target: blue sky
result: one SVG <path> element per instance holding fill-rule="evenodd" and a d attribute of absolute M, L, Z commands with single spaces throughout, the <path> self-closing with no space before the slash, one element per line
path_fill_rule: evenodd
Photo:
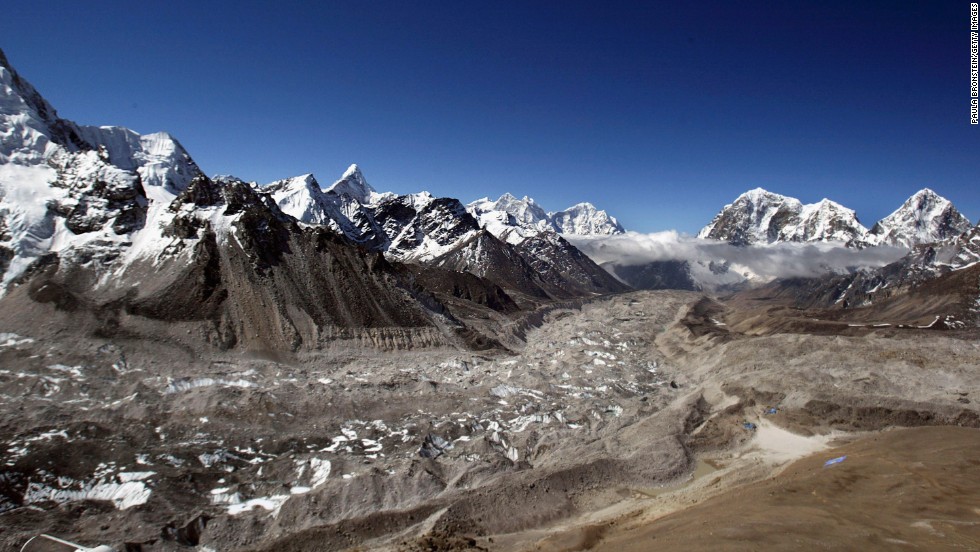
<path fill-rule="evenodd" d="M 6 0 L 0 20 L 0 44 L 12 63 L 64 116 L 84 124 L 121 124 L 143 133 L 166 129 L 178 138 L 208 174 L 229 174 L 263 182 L 312 171 L 326 185 L 354 161 L 378 189 L 404 192 L 422 190 L 467 201 L 508 192 L 531 196 L 549 210 L 588 200 L 618 216 L 627 228 L 645 232 L 668 229 L 694 233 L 738 193 L 759 186 L 809 202 L 828 197 L 853 208 L 868 227 L 925 185 L 950 198 L 975 223 L 980 215 L 980 128 L 969 125 L 969 2 L 940 2 L 379 2 L 204 2 L 131 3 L 26 2 Z"/>

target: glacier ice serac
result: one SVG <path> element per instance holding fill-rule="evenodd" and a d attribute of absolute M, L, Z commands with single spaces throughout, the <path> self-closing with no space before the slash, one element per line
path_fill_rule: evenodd
<path fill-rule="evenodd" d="M 797 199 L 756 188 L 741 195 L 732 203 L 725 206 L 712 221 L 699 232 L 698 237 L 725 241 L 735 245 L 768 244 L 782 242 L 840 242 L 852 247 L 863 247 L 885 245 L 909 248 L 919 244 L 945 241 L 956 237 L 973 227 L 971 222 L 956 210 L 952 203 L 927 188 L 916 193 L 894 212 L 877 223 L 869 230 L 860 223 L 854 211 L 828 199 L 812 204 L 804 204 Z"/>

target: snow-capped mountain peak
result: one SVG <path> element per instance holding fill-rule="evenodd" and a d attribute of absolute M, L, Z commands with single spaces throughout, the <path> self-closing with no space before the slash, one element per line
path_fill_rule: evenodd
<path fill-rule="evenodd" d="M 961 234 L 972 227 L 971 222 L 956 209 L 950 201 L 928 188 L 924 188 L 913 195 L 895 211 L 874 225 L 870 232 L 877 243 L 907 247 L 922 243 L 927 243 L 948 240 Z"/>
<path fill-rule="evenodd" d="M 367 181 L 357 164 L 352 164 L 344 173 L 340 179 L 335 182 L 328 188 L 324 191 L 336 193 L 339 196 L 347 196 L 362 204 L 371 204 L 378 200 L 383 195 L 378 193 Z"/>
<path fill-rule="evenodd" d="M 795 199 L 787 196 L 769 191 L 761 187 L 757 187 L 747 191 L 736 198 L 736 202 L 741 199 L 749 200 L 756 204 L 765 201 L 796 201 Z"/>
<path fill-rule="evenodd" d="M 525 196 L 521 200 L 509 193 L 505 193 L 495 202 L 485 198 L 469 204 L 469 211 L 478 218 L 484 213 L 497 212 L 504 212 L 514 219 L 514 224 L 531 229 L 545 229 L 549 224 L 549 218 L 547 214 L 533 199 Z"/>
<path fill-rule="evenodd" d="M 771 243 L 780 240 L 785 226 L 790 225 L 795 227 L 799 222 L 799 216 L 804 207 L 798 199 L 770 192 L 762 188 L 755 188 L 738 196 L 734 202 L 725 206 L 712 221 L 698 233 L 699 238 L 724 240 L 736 245 L 745 245 L 757 243 Z"/>
<path fill-rule="evenodd" d="M 261 188 L 266 192 L 270 194 L 283 212 L 302 222 L 310 224 L 328 224 L 337 217 L 338 210 L 334 202 L 329 200 L 312 174 L 305 174 L 273 182 Z"/>
<path fill-rule="evenodd" d="M 14 163 L 24 165 L 38 164 L 52 155 L 60 147 L 71 151 L 76 151 L 81 140 L 77 135 L 74 125 L 68 124 L 60 118 L 54 108 L 25 80 L 12 68 L 4 54 L 0 50 L 0 163 Z"/>
<path fill-rule="evenodd" d="M 289 180 L 295 181 L 298 183 L 302 183 L 303 186 L 310 188 L 321 189 L 320 185 L 312 173 L 308 173 L 306 174 L 300 175 Z"/>
<path fill-rule="evenodd" d="M 782 242 L 836 241 L 859 247 L 878 245 L 888 245 L 909 248 L 919 244 L 948 240 L 970 229 L 973 224 L 948 201 L 927 187 L 912 196 L 897 210 L 874 225 L 870 232 L 861 224 L 853 210 L 828 199 L 805 205 L 796 199 L 757 188 L 742 194 L 732 203 L 725 206 L 712 221 L 699 232 L 698 237 L 724 240 L 736 245 Z"/>
<path fill-rule="evenodd" d="M 819 202 L 802 206 L 799 223 L 794 227 L 788 227 L 781 237 L 783 241 L 834 241 L 857 245 L 862 244 L 867 233 L 866 228 L 859 221 L 854 211 L 828 199 L 824 198 Z"/>
<path fill-rule="evenodd" d="M 509 193 L 505 193 L 494 202 L 486 197 L 468 204 L 468 211 L 476 217 L 482 226 L 499 238 L 514 243 L 544 231 L 550 231 L 562 234 L 583 235 L 603 235 L 624 233 L 622 226 L 604 211 L 598 210 L 590 203 L 580 203 L 563 211 L 548 213 L 533 199 L 526 196 L 520 199 Z"/>
<path fill-rule="evenodd" d="M 0 235 L 0 270 L 5 284 L 10 282 L 46 253 L 57 253 L 62 256 L 105 260 L 93 263 L 105 267 L 116 262 L 117 267 L 139 258 L 156 256 L 168 241 L 161 233 L 173 216 L 166 208 L 196 178 L 203 176 L 199 168 L 175 139 L 165 132 L 142 135 L 125 128 L 81 126 L 61 118 L 50 104 L 10 66 L 6 57 L 0 51 L 0 227 L 6 228 Z"/>
<path fill-rule="evenodd" d="M 162 188 L 171 194 L 177 194 L 184 190 L 196 176 L 202 173 L 183 146 L 168 132 L 159 132 L 141 135 L 127 128 L 108 126 L 76 126 L 75 130 L 88 148 L 99 150 L 108 163 L 125 170 L 134 170 L 138 172 L 145 186 Z"/>
<path fill-rule="evenodd" d="M 606 211 L 597 209 L 592 203 L 582 202 L 562 211 L 549 213 L 552 224 L 559 233 L 574 235 L 604 235 L 621 234 L 626 231 L 615 218 L 607 214 Z"/>

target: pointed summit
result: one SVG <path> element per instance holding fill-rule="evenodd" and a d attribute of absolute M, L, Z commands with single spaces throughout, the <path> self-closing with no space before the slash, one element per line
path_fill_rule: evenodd
<path fill-rule="evenodd" d="M 33 86 L 20 76 L 10 64 L 4 53 L 0 49 L 0 113 L 7 114 L 21 113 L 28 110 L 36 117 L 46 122 L 52 122 L 58 120 L 56 111 L 37 91 Z"/>
<path fill-rule="evenodd" d="M 924 188 L 914 194 L 897 210 L 874 225 L 870 233 L 877 239 L 878 243 L 903 247 L 911 247 L 918 244 L 942 241 L 958 236 L 973 226 L 969 220 L 956 209 L 950 201 L 928 188 Z"/>
<path fill-rule="evenodd" d="M 379 194 L 376 191 L 367 181 L 357 164 L 351 164 L 340 179 L 335 182 L 328 188 L 324 191 L 335 193 L 340 196 L 347 196 L 362 204 L 371 204 Z"/>
<path fill-rule="evenodd" d="M 351 178 L 351 177 L 363 180 L 363 175 L 358 165 L 355 163 L 349 166 L 346 170 L 342 176 L 342 178 Z"/>

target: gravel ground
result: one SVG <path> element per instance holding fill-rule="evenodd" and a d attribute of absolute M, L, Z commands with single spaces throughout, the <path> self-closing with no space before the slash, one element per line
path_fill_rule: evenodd
<path fill-rule="evenodd" d="M 518 351 L 467 352 L 441 346 L 387 351 L 342 344 L 300 357 L 278 358 L 209 353 L 165 340 L 92 339 L 65 332 L 0 328 L 0 511 L 0 547 L 15 548 L 40 531 L 88 545 L 109 544 L 121 550 L 499 549 L 532 548 L 586 523 L 652 508 L 667 511 L 769 475 L 804 449 L 783 431 L 821 448 L 845 434 L 914 425 L 977 425 L 979 348 L 976 341 L 938 332 L 850 336 L 787 334 L 754 336 L 726 331 L 724 305 L 705 305 L 697 293 L 639 292 L 596 299 L 582 306 L 551 310 Z M 692 472 L 710 472 L 718 472 L 679 488 Z"/>

